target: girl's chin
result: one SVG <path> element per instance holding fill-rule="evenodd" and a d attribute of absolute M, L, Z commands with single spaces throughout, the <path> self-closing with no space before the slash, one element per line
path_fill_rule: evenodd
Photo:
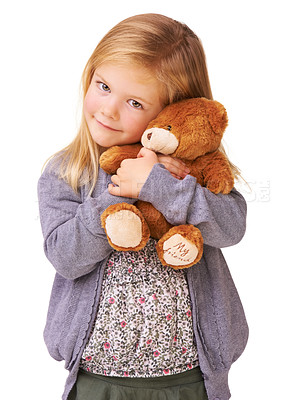
<path fill-rule="evenodd" d="M 112 146 L 120 144 L 120 142 L 117 137 L 116 140 L 112 137 L 112 138 L 110 137 L 108 138 L 104 136 L 103 137 L 97 136 L 96 138 L 93 134 L 92 137 L 95 143 L 96 143 L 100 146 L 104 148 L 108 148 Z"/>

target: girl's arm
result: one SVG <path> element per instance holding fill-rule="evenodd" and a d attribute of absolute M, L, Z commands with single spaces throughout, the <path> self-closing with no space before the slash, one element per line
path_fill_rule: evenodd
<path fill-rule="evenodd" d="M 109 194 L 107 187 L 107 175 L 101 169 L 95 191 L 97 197 L 88 197 L 83 200 L 81 194 L 76 194 L 70 186 L 57 176 L 55 172 L 47 168 L 43 173 L 38 182 L 38 193 L 41 225 L 44 239 L 44 248 L 46 256 L 53 265 L 59 274 L 68 279 L 75 279 L 92 271 L 95 267 L 97 263 L 105 259 L 113 250 L 108 243 L 106 236 L 100 222 L 100 215 L 109 205 L 124 201 L 128 203 L 132 203 L 136 200 L 120 197 L 116 197 Z"/>
<path fill-rule="evenodd" d="M 230 246 L 239 242 L 242 238 L 245 232 L 246 224 L 246 202 L 240 193 L 233 189 L 230 194 L 224 195 L 220 194 L 216 195 L 211 192 L 207 189 L 198 184 L 195 178 L 189 175 L 182 180 L 175 179 L 161 164 L 156 164 L 153 168 L 141 190 L 138 199 L 152 203 L 165 217 L 172 225 L 188 224 L 192 224 L 199 228 L 202 234 L 205 244 L 218 248 Z"/>

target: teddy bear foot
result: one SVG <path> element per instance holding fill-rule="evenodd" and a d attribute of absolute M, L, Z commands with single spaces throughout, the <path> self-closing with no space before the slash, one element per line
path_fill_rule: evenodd
<path fill-rule="evenodd" d="M 137 251 L 144 248 L 150 236 L 149 229 L 146 222 L 141 213 L 135 206 L 127 203 L 119 203 L 108 207 L 101 216 L 101 223 L 106 233 L 109 244 L 116 250 L 121 251 Z"/>
<path fill-rule="evenodd" d="M 197 263 L 201 259 L 203 251 L 203 239 L 200 231 L 192 225 L 181 225 L 172 228 L 160 239 L 157 245 L 157 249 L 158 255 L 162 264 L 170 266 L 177 269 L 187 268 Z"/>

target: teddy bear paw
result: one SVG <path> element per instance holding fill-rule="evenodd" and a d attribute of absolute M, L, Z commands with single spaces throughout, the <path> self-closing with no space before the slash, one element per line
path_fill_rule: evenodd
<path fill-rule="evenodd" d="M 101 216 L 102 225 L 106 233 L 109 244 L 115 249 L 119 251 L 137 251 L 145 247 L 150 235 L 149 229 L 146 222 L 141 213 L 135 206 L 127 203 L 120 203 L 108 207 Z"/>
<path fill-rule="evenodd" d="M 203 241 L 201 233 L 198 229 L 191 225 L 180 225 L 172 228 L 161 238 L 157 245 L 157 251 L 162 264 L 170 266 L 176 269 L 180 269 L 189 267 L 197 263 L 202 256 L 203 250 Z"/>
<path fill-rule="evenodd" d="M 234 186 L 234 178 L 232 174 L 228 174 L 221 177 L 213 177 L 207 182 L 206 187 L 208 189 L 215 194 L 221 193 L 224 194 L 229 194 Z"/>

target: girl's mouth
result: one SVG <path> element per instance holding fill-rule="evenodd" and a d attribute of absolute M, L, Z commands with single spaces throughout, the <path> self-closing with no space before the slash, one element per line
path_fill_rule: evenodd
<path fill-rule="evenodd" d="M 103 123 L 95 118 L 96 122 L 101 126 L 106 129 L 117 132 L 121 131 L 120 130 L 113 128 Z"/>

